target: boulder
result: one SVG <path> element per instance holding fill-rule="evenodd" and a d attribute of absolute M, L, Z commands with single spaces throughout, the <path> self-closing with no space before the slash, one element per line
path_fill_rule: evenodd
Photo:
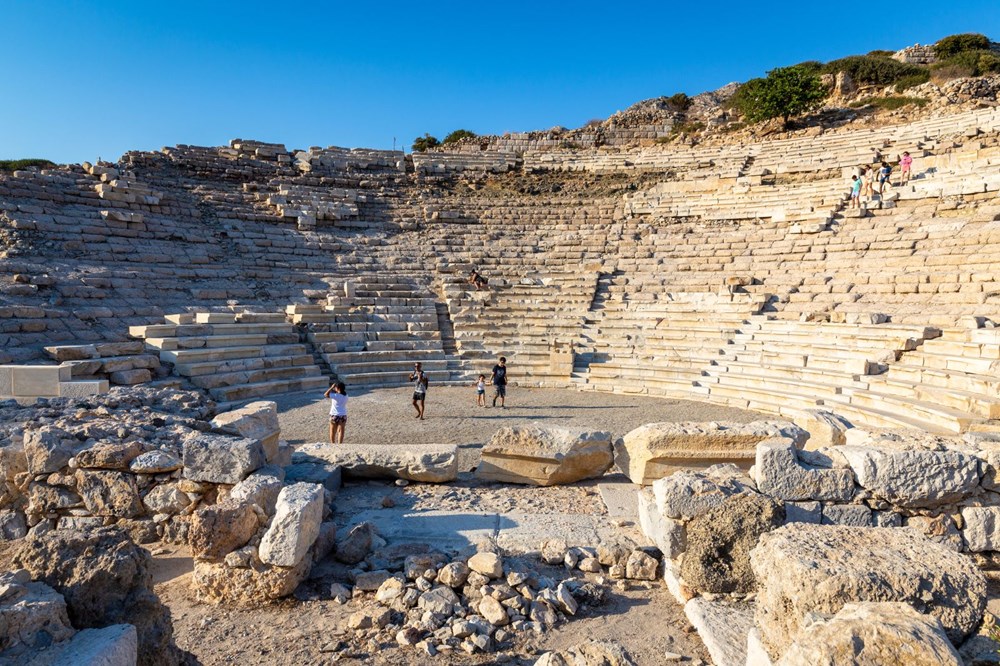
<path fill-rule="evenodd" d="M 702 592 L 747 594 L 755 590 L 755 579 L 750 566 L 750 552 L 756 546 L 761 535 L 783 525 L 785 518 L 784 509 L 779 503 L 765 496 L 754 493 L 743 493 L 729 498 L 721 505 L 693 519 L 685 526 L 687 546 L 680 569 L 681 577 L 688 586 Z"/>
<path fill-rule="evenodd" d="M 78 452 L 74 457 L 75 466 L 81 468 L 94 468 L 116 470 L 124 470 L 129 469 L 129 465 L 142 451 L 142 444 L 136 440 L 127 442 L 99 444 Z"/>
<path fill-rule="evenodd" d="M 308 575 L 312 565 L 312 558 L 305 557 L 293 567 L 262 566 L 232 567 L 222 562 L 203 560 L 195 560 L 192 582 L 199 599 L 215 603 L 255 606 L 264 601 L 282 598 L 291 594 Z"/>
<path fill-rule="evenodd" d="M 99 628 L 114 624 L 133 624 L 138 634 L 138 664 L 145 666 L 179 663 L 180 655 L 172 641 L 172 627 L 169 611 L 159 600 L 153 591 L 149 552 L 134 544 L 125 532 L 116 528 L 103 527 L 86 530 L 57 529 L 41 535 L 30 534 L 18 544 L 11 557 L 14 565 L 27 569 L 33 578 L 46 583 L 64 596 L 70 620 L 76 628 Z"/>
<path fill-rule="evenodd" d="M 277 566 L 292 567 L 301 560 L 317 538 L 322 520 L 325 491 L 322 486 L 316 484 L 298 483 L 283 488 L 277 498 L 275 514 L 268 529 L 260 541 L 259 554 L 261 561 Z"/>
<path fill-rule="evenodd" d="M 590 641 L 565 650 L 543 653 L 533 666 L 632 666 L 636 664 L 620 644 L 608 641 Z"/>
<path fill-rule="evenodd" d="M 640 426 L 615 442 L 615 464 L 636 484 L 647 485 L 676 471 L 685 471 L 695 468 L 699 469 L 717 463 L 733 463 L 747 469 L 753 464 L 757 442 L 776 437 L 786 437 L 801 447 L 809 435 L 796 425 L 783 421 L 757 421 L 749 423 L 714 422 L 656 423 Z"/>
<path fill-rule="evenodd" d="M 261 468 L 254 472 L 238 483 L 231 489 L 229 498 L 240 503 L 256 504 L 268 515 L 273 515 L 278 496 L 283 486 L 284 472 L 282 468 L 269 465 Z"/>
<path fill-rule="evenodd" d="M 963 666 L 961 660 L 945 634 L 940 622 L 936 617 L 919 613 L 906 603 L 896 602 L 875 603 L 874 602 L 848 603 L 829 620 L 818 618 L 806 625 L 790 647 L 777 662 L 775 666 L 851 666 L 857 664 L 897 664 L 909 666 Z"/>
<path fill-rule="evenodd" d="M 65 602 L 62 596 L 51 587 L 41 582 L 31 582 L 30 574 L 23 570 L 0 573 L 0 663 L 5 657 L 14 660 L 26 652 L 47 647 L 50 643 L 66 640 L 75 632 L 70 623 Z"/>
<path fill-rule="evenodd" d="M 276 403 L 271 401 L 258 401 L 246 405 L 240 408 L 219 414 L 212 419 L 211 424 L 215 430 L 222 433 L 244 438 L 258 440 L 263 447 L 267 461 L 271 462 L 277 453 L 280 430 Z"/>
<path fill-rule="evenodd" d="M 750 556 L 751 566 L 758 583 L 756 621 L 763 643 L 774 657 L 783 654 L 801 629 L 809 613 L 835 614 L 848 603 L 868 601 L 902 601 L 939 619 L 950 640 L 957 644 L 976 628 L 983 617 L 986 601 L 986 580 L 969 557 L 932 542 L 910 529 L 865 528 L 795 523 L 764 534 Z"/>
<path fill-rule="evenodd" d="M 143 498 L 143 503 L 148 512 L 152 514 L 165 514 L 174 515 L 183 511 L 191 502 L 187 494 L 179 490 L 176 484 L 164 484 L 153 487 Z"/>
<path fill-rule="evenodd" d="M 371 548 L 373 540 L 376 535 L 374 526 L 366 521 L 355 526 L 341 539 L 337 540 L 334 556 L 337 560 L 346 564 L 355 564 L 362 561 L 367 555 Z"/>
<path fill-rule="evenodd" d="M 901 448 L 888 442 L 880 442 L 877 447 L 849 445 L 838 447 L 837 451 L 847 460 L 860 486 L 867 490 L 875 497 L 900 507 L 913 508 L 932 508 L 958 501 L 975 493 L 980 480 L 979 459 L 975 456 L 951 450 L 936 450 Z"/>
<path fill-rule="evenodd" d="M 570 431 L 565 428 L 521 427 L 507 427 L 499 429 L 482 449 L 480 464 L 476 470 L 476 477 L 485 481 L 543 486 L 566 484 L 603 475 L 613 464 L 611 433 Z"/>
<path fill-rule="evenodd" d="M 988 507 L 964 507 L 961 512 L 963 525 L 961 533 L 968 550 L 973 552 L 996 551 L 1000 550 L 1000 507 L 992 506 Z"/>
<path fill-rule="evenodd" d="M 172 472 L 182 467 L 181 461 L 173 454 L 169 452 L 160 450 L 156 450 L 140 454 L 133 459 L 129 465 L 129 470 L 134 473 L 139 474 L 160 474 Z"/>
<path fill-rule="evenodd" d="M 827 447 L 844 445 L 846 441 L 845 433 L 853 426 L 841 416 L 825 410 L 803 410 L 795 413 L 793 422 L 801 427 L 809 433 L 809 437 L 803 447 L 808 450 L 815 450 Z"/>
<path fill-rule="evenodd" d="M 20 539 L 26 535 L 28 530 L 24 514 L 19 511 L 4 510 L 6 511 L 0 511 L 0 541 Z"/>
<path fill-rule="evenodd" d="M 193 513 L 188 531 L 188 538 L 193 557 L 201 559 L 219 559 L 247 543 L 257 531 L 260 524 L 259 518 L 252 505 L 231 499 L 213 505 L 203 506 Z"/>
<path fill-rule="evenodd" d="M 265 455 L 261 444 L 256 440 L 230 437 L 211 433 L 200 433 L 183 441 L 183 477 L 190 480 L 234 485 L 265 464 Z"/>
<path fill-rule="evenodd" d="M 340 466 L 346 475 L 363 478 L 387 478 L 423 482 L 445 482 L 457 479 L 457 446 L 441 444 L 381 444 L 375 445 L 314 443 L 304 445 L 293 453 L 293 463 L 316 462 L 325 462 Z"/>
<path fill-rule="evenodd" d="M 665 518 L 688 520 L 722 504 L 727 498 L 737 494 L 755 491 L 753 483 L 745 473 L 736 466 L 731 464 L 714 465 L 703 471 L 686 471 L 675 473 L 652 483 L 652 492 L 657 509 Z"/>
<path fill-rule="evenodd" d="M 78 469 L 75 474 L 77 491 L 82 498 L 87 510 L 95 516 L 111 516 L 127 518 L 143 514 L 143 508 L 136 483 L 135 476 L 124 472 L 112 471 Z"/>
<path fill-rule="evenodd" d="M 491 552 L 481 552 L 472 556 L 468 561 L 468 565 L 469 569 L 484 575 L 491 579 L 496 579 L 503 576 L 503 562 L 498 554 Z"/>
<path fill-rule="evenodd" d="M 784 439 L 769 439 L 757 444 L 755 463 L 755 480 L 759 491 L 777 499 L 789 501 L 806 501 L 810 500 L 847 502 L 855 495 L 854 476 L 849 468 L 825 468 L 811 465 L 799 459 L 794 441 Z M 809 459 L 819 460 L 821 456 L 814 454 Z"/>
<path fill-rule="evenodd" d="M 23 450 L 28 469 L 34 475 L 57 472 L 68 464 L 73 457 L 82 447 L 83 443 L 73 435 L 66 431 L 54 426 L 43 426 L 36 429 L 25 431 L 23 439 Z"/>

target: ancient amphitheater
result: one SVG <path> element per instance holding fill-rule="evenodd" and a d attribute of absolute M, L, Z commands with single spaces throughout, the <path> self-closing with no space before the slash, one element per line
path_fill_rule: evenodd
<path fill-rule="evenodd" d="M 0 652 L 0 663 L 472 663 L 959 664 L 997 663 L 989 618 L 1000 606 L 995 587 L 1000 532 L 1000 240 L 1000 111 L 995 96 L 906 113 L 841 121 L 774 136 L 724 135 L 692 145 L 668 141 L 669 125 L 606 123 L 593 131 L 534 133 L 472 140 L 447 153 L 288 147 L 237 138 L 225 147 L 178 146 L 123 155 L 119 161 L 0 173 L 0 399 L 0 488 Z M 323 406 L 322 392 L 337 379 L 388 433 L 393 415 L 376 409 L 383 396 L 408 408 L 407 375 L 419 360 L 446 403 L 429 409 L 453 415 L 500 356 L 507 357 L 521 405 L 476 442 L 446 437 L 434 420 L 418 435 L 333 445 L 293 432 L 293 407 Z M 873 152 L 914 155 L 914 177 L 847 209 L 845 199 L 853 169 L 871 162 Z M 601 414 L 560 429 L 540 420 L 559 404 L 638 410 L 647 416 L 615 433 Z M 657 415 L 695 401 L 712 416 L 695 423 Z M 489 277 L 484 290 L 468 283 L 472 268 Z"/>

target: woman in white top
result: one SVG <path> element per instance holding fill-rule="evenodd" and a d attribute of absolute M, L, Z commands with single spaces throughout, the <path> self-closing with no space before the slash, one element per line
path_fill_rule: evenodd
<path fill-rule="evenodd" d="M 324 397 L 331 399 L 330 418 L 330 443 L 343 443 L 347 418 L 347 398 L 346 385 L 342 382 L 338 382 L 334 384 L 325 392 Z"/>

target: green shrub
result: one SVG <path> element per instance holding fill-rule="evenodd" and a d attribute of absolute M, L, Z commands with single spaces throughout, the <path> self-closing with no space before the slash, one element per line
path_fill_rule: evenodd
<path fill-rule="evenodd" d="M 966 33 L 948 36 L 938 41 L 933 47 L 935 54 L 939 60 L 945 60 L 964 52 L 969 51 L 976 51 L 989 50 L 991 45 L 990 39 L 981 34 L 975 33 Z"/>
<path fill-rule="evenodd" d="M 6 160 L 0 160 L 0 171 L 12 172 L 30 167 L 47 168 L 55 166 L 55 163 L 45 159 L 31 158 L 26 159 Z"/>
<path fill-rule="evenodd" d="M 412 145 L 412 150 L 416 152 L 423 152 L 429 149 L 434 148 L 440 145 L 440 141 L 437 138 L 425 133 L 425 135 L 416 139 Z"/>
<path fill-rule="evenodd" d="M 895 110 L 911 104 L 920 107 L 924 106 L 928 103 L 927 99 L 918 97 L 898 96 L 892 96 L 883 98 L 866 98 L 850 103 L 850 107 L 855 108 L 859 108 L 870 105 L 883 110 Z"/>
<path fill-rule="evenodd" d="M 673 138 L 683 133 L 686 134 L 691 134 L 699 132 L 705 129 L 705 123 L 698 121 L 688 121 L 690 122 L 675 123 L 671 128 L 668 137 L 661 137 L 661 139 L 666 138 L 668 141 Z"/>
<path fill-rule="evenodd" d="M 958 74 L 960 76 L 981 76 L 992 73 L 1000 72 L 1000 56 L 990 50 L 970 50 L 961 52 L 946 59 L 940 61 L 932 66 L 932 71 L 937 78 L 942 78 L 942 73 Z M 946 78 L 957 78 L 953 75 Z"/>
<path fill-rule="evenodd" d="M 477 134 L 465 129 L 458 129 L 448 134 L 443 141 L 443 145 L 446 145 L 457 142 L 463 139 L 470 138 L 476 138 Z"/>
<path fill-rule="evenodd" d="M 919 73 L 903 77 L 898 80 L 895 85 L 896 92 L 902 92 L 910 88 L 912 88 L 927 82 L 930 80 L 930 70 L 924 70 Z"/>
<path fill-rule="evenodd" d="M 842 72 L 847 73 L 856 84 L 883 86 L 891 85 L 906 77 L 917 75 L 927 70 L 921 66 L 899 62 L 888 57 L 866 55 L 864 56 L 850 56 L 826 63 L 823 68 L 824 73 L 835 74 Z"/>
<path fill-rule="evenodd" d="M 667 102 L 670 106 L 670 107 L 676 111 L 683 111 L 689 108 L 691 103 L 691 100 L 687 94 L 683 92 L 678 92 L 667 98 Z"/>
<path fill-rule="evenodd" d="M 876 57 L 890 57 L 894 55 L 895 51 L 883 50 L 878 49 L 869 52 L 865 55 Z"/>
<path fill-rule="evenodd" d="M 793 66 L 771 70 L 765 78 L 753 79 L 741 85 L 734 96 L 734 106 L 739 109 L 747 121 L 754 122 L 779 117 L 786 123 L 791 116 L 802 114 L 819 107 L 827 95 L 819 76 L 807 69 Z"/>
<path fill-rule="evenodd" d="M 821 62 L 812 60 L 813 61 L 806 61 L 793 66 L 810 72 L 814 74 L 821 74 L 823 71 L 823 65 Z"/>

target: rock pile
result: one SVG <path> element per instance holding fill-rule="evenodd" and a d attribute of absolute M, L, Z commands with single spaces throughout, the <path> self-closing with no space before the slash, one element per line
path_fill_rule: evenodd
<path fill-rule="evenodd" d="M 135 545 L 124 530 L 112 527 L 100 527 L 83 530 L 59 529 L 41 535 L 31 534 L 16 546 L 11 559 L 14 566 L 26 570 L 28 577 L 54 589 L 64 600 L 64 613 L 73 627 L 99 629 L 117 625 L 134 625 L 133 631 L 118 631 L 119 639 L 138 647 L 138 664 L 153 665 L 180 663 L 180 654 L 173 642 L 173 632 L 169 612 L 153 591 L 150 567 L 151 557 L 147 551 Z M 14 573 L 15 580 L 22 580 L 26 575 Z M 59 607 L 59 601 L 54 599 L 50 608 Z M 51 626 L 61 627 L 67 623 L 57 622 Z M 63 636 L 64 632 L 57 630 L 57 635 Z"/>
<path fill-rule="evenodd" d="M 54 529 L 116 524 L 128 530 L 138 543 L 160 540 L 184 542 L 193 511 L 222 500 L 232 486 L 267 463 L 286 464 L 291 449 L 280 441 L 275 403 L 256 403 L 210 420 L 216 405 L 198 393 L 135 386 L 88 398 L 41 400 L 26 408 L 9 401 L 0 406 L 0 538 L 13 539 Z"/>

